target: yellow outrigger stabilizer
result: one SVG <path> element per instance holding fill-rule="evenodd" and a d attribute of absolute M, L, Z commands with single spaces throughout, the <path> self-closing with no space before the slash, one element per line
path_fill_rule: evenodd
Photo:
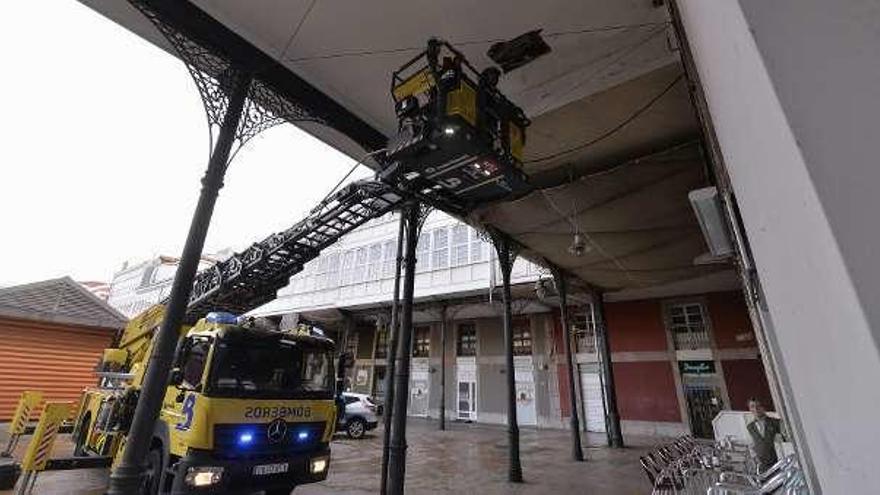
<path fill-rule="evenodd" d="M 12 482 L 0 489 L 12 488 L 20 470 L 22 475 L 17 485 L 16 495 L 25 495 L 32 492 L 38 473 L 48 470 L 62 470 L 109 466 L 112 460 L 108 457 L 87 457 L 51 458 L 53 447 L 59 434 L 71 432 L 71 426 L 67 423 L 75 404 L 71 402 L 46 402 L 36 427 L 29 426 L 30 415 L 39 405 L 43 395 L 36 391 L 26 391 L 22 393 L 9 427 L 10 437 L 6 447 L 2 453 L 4 457 L 11 457 L 21 437 L 27 434 L 33 434 L 21 462 L 20 466 L 13 461 L 6 471 L 12 472 Z"/>
<path fill-rule="evenodd" d="M 27 433 L 29 419 L 32 413 L 38 406 L 42 398 L 42 393 L 38 391 L 24 391 L 21 396 L 9 425 L 9 438 L 7 444 L 0 457 L 10 457 L 16 447 L 21 436 Z"/>

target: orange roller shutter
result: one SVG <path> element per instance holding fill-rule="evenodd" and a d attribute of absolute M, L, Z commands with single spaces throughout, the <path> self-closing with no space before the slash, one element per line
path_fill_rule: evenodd
<path fill-rule="evenodd" d="M 95 369 L 103 349 L 111 345 L 115 330 L 109 329 L 99 329 L 83 327 L 75 327 L 32 321 L 0 319 L 0 421 L 7 421 L 12 415 L 22 390 L 38 390 L 43 392 L 43 400 L 77 401 L 83 388 L 96 384 Z M 35 413 L 39 415 L 40 407 Z"/>

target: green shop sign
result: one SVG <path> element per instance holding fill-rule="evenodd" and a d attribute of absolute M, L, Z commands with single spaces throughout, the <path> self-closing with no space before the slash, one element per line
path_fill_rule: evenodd
<path fill-rule="evenodd" d="M 711 360 L 700 360 L 698 361 L 680 361 L 679 364 L 680 372 L 683 374 L 715 374 L 715 362 Z"/>

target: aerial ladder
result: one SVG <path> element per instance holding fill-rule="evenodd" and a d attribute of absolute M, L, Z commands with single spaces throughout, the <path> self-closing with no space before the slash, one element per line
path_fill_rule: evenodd
<path fill-rule="evenodd" d="M 227 493 L 244 486 L 272 493 L 289 493 L 293 486 L 325 479 L 329 465 L 329 443 L 337 421 L 333 342 L 306 327 L 283 332 L 265 321 L 236 317 L 275 299 L 277 291 L 323 250 L 359 226 L 396 208 L 402 199 L 400 192 L 379 181 L 363 181 L 349 184 L 320 203 L 303 220 L 198 273 L 186 312 L 185 325 L 180 328 L 180 344 L 150 454 L 146 493 Z M 100 386 L 85 390 L 73 420 L 74 457 L 50 459 L 51 445 L 75 405 L 48 403 L 21 465 L 25 470 L 18 493 L 29 493 L 40 471 L 111 466 L 124 446 L 155 336 L 166 310 L 164 301 L 142 312 L 127 324 L 114 347 L 104 350 L 99 368 Z M 34 394 L 25 394 L 28 411 L 34 407 Z M 235 376 L 226 376 L 226 370 L 234 370 Z M 25 432 L 15 424 L 17 435 Z"/>
<path fill-rule="evenodd" d="M 196 274 L 181 327 L 173 365 L 148 455 L 141 493 L 229 493 L 262 489 L 268 494 L 288 494 L 293 486 L 325 479 L 330 465 L 329 442 L 336 426 L 336 370 L 333 341 L 305 327 L 285 332 L 264 321 L 238 317 L 274 299 L 278 290 L 323 250 L 368 221 L 415 201 L 463 216 L 474 206 L 524 193 L 529 187 L 520 166 L 528 118 L 497 89 L 499 72 L 492 68 L 479 73 L 451 44 L 430 39 L 426 50 L 407 62 L 392 77 L 392 93 L 399 130 L 389 141 L 376 179 L 351 183 L 319 203 L 303 220 Z M 164 319 L 167 300 L 131 319 L 115 347 L 105 350 L 100 366 L 101 386 L 87 390 L 76 409 L 74 424 L 75 457 L 48 460 L 52 442 L 41 436 L 32 439 L 42 456 L 28 466 L 18 492 L 27 493 L 40 470 L 116 465 L 120 461 L 159 326 Z M 52 421 L 59 422 L 69 406 L 53 406 Z M 35 431 L 58 431 L 55 423 L 46 422 Z"/>

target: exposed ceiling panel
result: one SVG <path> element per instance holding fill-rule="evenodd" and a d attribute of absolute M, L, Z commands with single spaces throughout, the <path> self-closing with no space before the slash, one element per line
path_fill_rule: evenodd
<path fill-rule="evenodd" d="M 534 119 L 528 131 L 528 140 L 525 152 L 525 169 L 538 185 L 551 183 L 570 173 L 583 174 L 639 156 L 660 150 L 693 138 L 698 132 L 698 125 L 691 107 L 680 64 L 672 63 L 611 88 L 585 97 Z"/>
<path fill-rule="evenodd" d="M 653 7 L 650 0 L 603 1 L 599 0 L 552 0 L 529 2 L 450 0 L 441 2 L 425 0 L 391 0 L 360 2 L 337 0 L 264 0 L 243 2 L 232 0 L 198 0 L 194 3 L 388 135 L 397 129 L 389 92 L 391 73 L 424 48 L 428 37 L 438 37 L 452 42 L 478 69 L 493 65 L 486 52 L 492 44 L 539 28 L 553 52 L 502 77 L 501 89 L 532 118 L 675 60 L 666 42 L 668 23 L 665 9 Z"/>
<path fill-rule="evenodd" d="M 706 185 L 705 169 L 699 147 L 695 142 L 668 151 L 623 163 L 612 169 L 582 176 L 555 188 L 538 191 L 516 201 L 490 206 L 475 214 L 475 220 L 496 226 L 509 234 L 533 254 L 544 258 L 594 284 L 607 289 L 646 287 L 704 275 L 722 269 L 723 265 L 695 266 L 693 259 L 707 250 L 687 197 L 689 191 Z M 580 257 L 567 251 L 577 230 L 587 239 L 588 251 Z"/>
<path fill-rule="evenodd" d="M 427 38 L 434 36 L 449 40 L 479 68 L 492 64 L 485 53 L 492 44 L 538 28 L 553 51 L 503 76 L 500 88 L 532 118 L 525 151 L 525 169 L 535 186 L 548 189 L 508 203 L 496 204 L 476 213 L 479 220 L 509 233 L 531 251 L 604 288 L 638 288 L 704 275 L 719 270 L 719 266 L 693 266 L 693 258 L 706 250 L 686 197 L 689 190 L 706 185 L 703 160 L 696 145 L 678 146 L 696 139 L 699 134 L 664 8 L 656 8 L 652 0 L 547 0 L 542 2 L 391 0 L 357 2 L 338 0 L 193 0 L 195 5 L 387 136 L 397 129 L 389 92 L 391 72 L 424 48 Z M 82 0 L 90 6 L 160 46 L 168 47 L 135 11 L 119 0 Z M 364 154 L 353 142 L 337 133 L 308 128 L 327 143 L 355 158 Z M 580 258 L 567 254 L 574 225 L 588 235 L 593 249 Z"/>

